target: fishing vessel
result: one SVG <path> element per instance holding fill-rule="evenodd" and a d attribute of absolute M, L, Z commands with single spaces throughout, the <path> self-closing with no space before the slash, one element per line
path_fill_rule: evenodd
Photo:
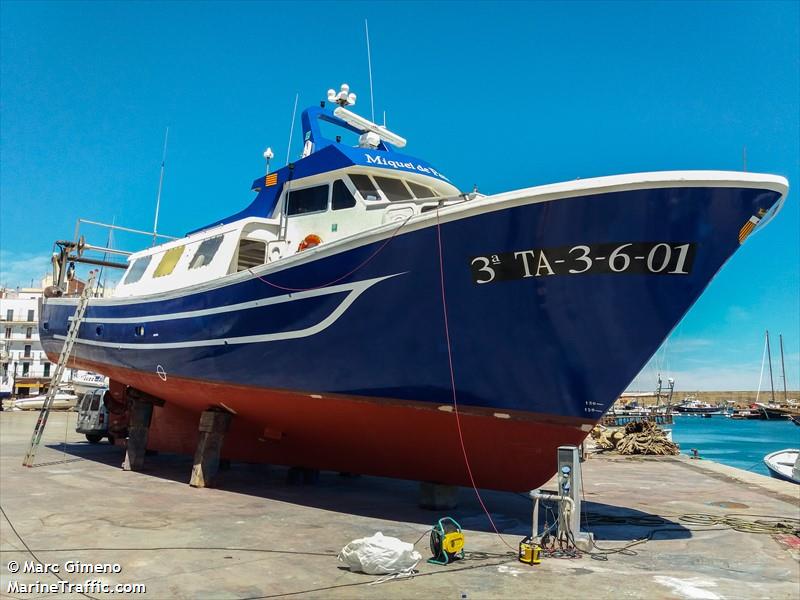
<path fill-rule="evenodd" d="M 680 414 L 703 415 L 719 415 L 723 414 L 723 409 L 716 405 L 698 400 L 696 396 L 686 396 L 683 402 L 672 407 L 675 412 Z"/>
<path fill-rule="evenodd" d="M 735 251 L 779 212 L 789 187 L 784 177 L 747 172 L 675 171 L 617 175 L 530 187 L 489 195 L 461 192 L 438 166 L 404 153 L 405 138 L 351 111 L 354 95 L 345 87 L 302 113 L 303 156 L 274 171 L 268 169 L 252 183 L 253 199 L 245 208 L 176 239 L 132 253 L 113 298 L 91 298 L 69 364 L 109 376 L 112 394 L 124 408 L 123 390 L 133 389 L 159 399 L 150 424 L 148 448 L 193 454 L 201 411 L 217 408 L 233 415 L 222 453 L 225 458 L 318 468 L 516 491 L 537 488 L 553 474 L 552 459 L 559 445 L 579 444 L 631 381 Z M 40 340 L 52 361 L 58 355 L 78 300 L 61 295 L 65 272 L 80 250 L 77 239 L 62 252 L 56 286 L 44 301 Z M 341 135 L 323 134 L 323 124 Z"/>

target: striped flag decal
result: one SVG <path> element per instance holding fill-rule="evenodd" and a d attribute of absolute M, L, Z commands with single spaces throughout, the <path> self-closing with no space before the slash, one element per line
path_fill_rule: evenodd
<path fill-rule="evenodd" d="M 738 239 L 741 245 L 750 234 L 759 222 L 760 218 L 753 215 L 743 226 L 740 230 Z"/>
<path fill-rule="evenodd" d="M 277 181 L 277 172 L 270 174 L 265 177 L 265 185 L 269 187 L 270 186 L 276 185 Z"/>

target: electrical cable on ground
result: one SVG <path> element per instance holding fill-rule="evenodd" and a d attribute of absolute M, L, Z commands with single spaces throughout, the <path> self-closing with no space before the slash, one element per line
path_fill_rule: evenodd
<path fill-rule="evenodd" d="M 38 557 L 33 550 L 31 550 L 27 543 L 19 533 L 2 506 L 0 504 L 0 511 L 5 519 L 8 523 L 11 529 L 30 555 L 35 559 L 38 564 L 45 566 L 45 564 Z M 91 600 L 99 600 L 98 598 L 82 592 L 77 592 L 82 596 Z M 60 581 L 67 583 L 68 581 L 60 576 L 58 573 L 52 573 L 53 576 Z"/>

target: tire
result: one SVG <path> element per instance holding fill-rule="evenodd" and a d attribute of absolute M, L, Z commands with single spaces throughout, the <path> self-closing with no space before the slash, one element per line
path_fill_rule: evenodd
<path fill-rule="evenodd" d="M 102 438 L 102 436 L 95 434 L 85 434 L 86 439 L 92 444 L 96 444 L 100 442 Z"/>

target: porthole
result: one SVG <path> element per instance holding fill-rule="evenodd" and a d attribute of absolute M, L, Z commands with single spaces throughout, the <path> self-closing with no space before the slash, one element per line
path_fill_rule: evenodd
<path fill-rule="evenodd" d="M 139 337 L 143 337 L 145 333 L 145 329 L 144 325 L 137 325 L 134 331 L 136 336 Z"/>
<path fill-rule="evenodd" d="M 101 336 L 103 332 L 103 325 L 101 324 L 96 326 L 96 334 L 97 336 Z"/>

